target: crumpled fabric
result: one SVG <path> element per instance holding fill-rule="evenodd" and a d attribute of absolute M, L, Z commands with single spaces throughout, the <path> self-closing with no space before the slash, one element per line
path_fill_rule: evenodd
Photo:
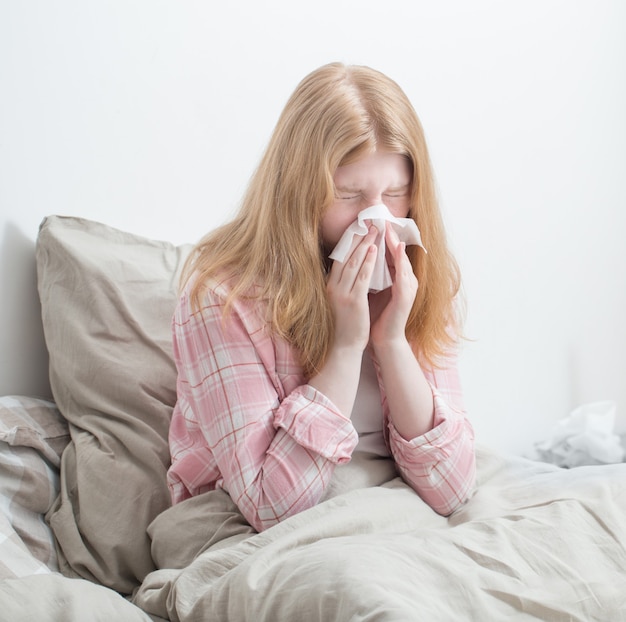
<path fill-rule="evenodd" d="M 612 401 L 605 401 L 586 404 L 577 408 L 566 417 L 558 421 L 551 438 L 535 444 L 535 449 L 539 458 L 543 461 L 567 468 L 585 465 L 610 464 L 622 462 L 626 454 L 620 438 L 614 431 L 616 403 Z"/>

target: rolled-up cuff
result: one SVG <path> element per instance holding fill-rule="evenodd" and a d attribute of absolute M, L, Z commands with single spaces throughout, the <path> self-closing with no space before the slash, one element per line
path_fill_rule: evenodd
<path fill-rule="evenodd" d="M 282 428 L 297 444 L 310 450 L 332 462 L 338 464 L 348 462 L 358 442 L 358 435 L 350 419 L 346 418 L 325 395 L 309 385 L 303 385 L 292 392 L 282 403 L 274 419 L 275 428 Z"/>

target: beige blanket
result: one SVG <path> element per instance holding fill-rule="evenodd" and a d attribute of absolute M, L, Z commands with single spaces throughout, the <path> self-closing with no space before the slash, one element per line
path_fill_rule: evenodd
<path fill-rule="evenodd" d="M 397 478 L 385 485 L 352 491 L 338 496 L 271 529 L 229 547 L 203 551 L 183 570 L 160 570 L 148 576 L 133 601 L 147 611 L 178 621 L 218 620 L 297 621 L 309 622 L 444 620 L 626 620 L 626 465 L 581 468 L 569 471 L 520 459 L 504 459 L 490 452 L 479 453 L 480 482 L 475 497 L 448 520 L 437 515 Z M 174 533 L 183 528 L 172 523 L 168 525 Z"/>
<path fill-rule="evenodd" d="M 209 493 L 163 512 L 150 527 L 153 555 L 160 569 L 148 574 L 130 603 L 108 588 L 53 574 L 0 583 L 0 602 L 8 620 L 31 613 L 36 620 L 150 620 L 166 619 L 186 621 L 337 622 L 351 621 L 476 620 L 626 621 L 626 464 L 568 470 L 480 450 L 478 491 L 463 508 L 448 519 L 438 516 L 396 477 L 384 484 L 342 492 L 353 480 L 349 469 L 340 473 L 334 497 L 260 534 L 253 534 L 224 492 Z M 355 485 L 372 483 L 388 474 L 384 463 L 372 461 Z"/>

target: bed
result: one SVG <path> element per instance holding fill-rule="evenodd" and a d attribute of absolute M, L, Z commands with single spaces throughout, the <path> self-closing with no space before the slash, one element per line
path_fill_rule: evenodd
<path fill-rule="evenodd" d="M 0 403 L 0 620 L 232 621 L 342 621 L 485 620 L 626 621 L 626 464 L 562 468 L 477 447 L 478 481 L 472 498 L 449 518 L 438 516 L 398 478 L 391 462 L 363 453 L 337 469 L 328 500 L 259 534 L 247 525 L 226 494 L 216 490 L 171 507 L 164 477 L 169 464 L 167 430 L 175 396 L 175 373 L 170 344 L 170 320 L 175 302 L 178 275 L 189 248 L 147 239 L 85 219 L 51 216 L 42 223 L 36 247 L 39 292 L 54 401 L 35 396 L 3 396 Z"/>

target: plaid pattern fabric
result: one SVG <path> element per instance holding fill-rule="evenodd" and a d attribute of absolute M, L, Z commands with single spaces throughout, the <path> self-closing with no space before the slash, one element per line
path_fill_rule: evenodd
<path fill-rule="evenodd" d="M 46 574 L 52 572 L 49 568 L 32 555 L 5 515 L 0 511 L 0 580 L 14 578 L 18 578 L 35 574 Z"/>
<path fill-rule="evenodd" d="M 52 532 L 43 518 L 58 493 L 60 456 L 69 439 L 67 424 L 53 402 L 22 396 L 6 396 L 0 398 L 0 578 L 18 577 L 57 570 L 57 556 Z"/>
<path fill-rule="evenodd" d="M 228 317 L 223 317 L 226 286 L 222 284 L 208 288 L 200 310 L 192 310 L 186 291 L 181 297 L 173 318 L 174 353 L 179 375 L 177 385 L 178 398 L 170 428 L 171 469 L 167 472 L 173 503 L 215 488 L 227 490 L 248 521 L 260 531 L 291 515 L 315 505 L 321 498 L 336 465 L 348 461 L 359 439 L 352 422 L 338 411 L 330 400 L 305 382 L 293 349 L 285 341 L 268 335 L 263 318 L 264 304 L 236 300 Z M 453 365 L 443 371 L 428 372 L 427 376 L 435 395 L 435 427 L 425 435 L 409 441 L 402 439 L 390 422 L 383 387 L 381 393 L 389 446 L 402 476 L 426 502 L 439 512 L 448 514 L 467 498 L 473 485 L 475 470 L 473 433 L 462 407 L 457 368 Z"/>

